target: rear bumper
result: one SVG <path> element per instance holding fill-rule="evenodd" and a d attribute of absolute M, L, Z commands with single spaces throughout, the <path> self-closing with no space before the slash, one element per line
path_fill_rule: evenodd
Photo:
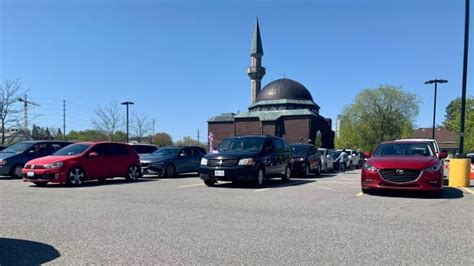
<path fill-rule="evenodd" d="M 373 190 L 380 190 L 384 189 L 397 190 L 427 191 L 441 191 L 443 188 L 443 176 L 442 171 L 434 172 L 430 172 L 422 171 L 422 172 L 417 180 L 411 182 L 401 183 L 390 182 L 383 179 L 378 172 L 373 172 L 363 169 L 361 173 L 361 185 L 362 189 Z"/>

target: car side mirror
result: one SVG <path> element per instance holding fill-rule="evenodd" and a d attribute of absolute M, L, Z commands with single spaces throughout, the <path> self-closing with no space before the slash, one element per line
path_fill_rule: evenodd
<path fill-rule="evenodd" d="M 371 157 L 371 153 L 369 152 L 365 152 L 364 154 L 364 158 L 370 158 Z"/>
<path fill-rule="evenodd" d="M 447 158 L 447 153 L 442 151 L 440 153 L 439 151 L 438 158 L 438 159 L 442 159 Z"/>
<path fill-rule="evenodd" d="M 96 152 L 92 152 L 88 154 L 88 157 L 91 158 L 95 158 L 99 156 L 100 155 Z"/>

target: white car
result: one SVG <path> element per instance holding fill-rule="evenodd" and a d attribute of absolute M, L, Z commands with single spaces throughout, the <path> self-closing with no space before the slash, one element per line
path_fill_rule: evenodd
<path fill-rule="evenodd" d="M 320 153 L 321 163 L 321 172 L 333 172 L 334 170 L 334 160 L 331 154 L 333 152 L 329 149 L 323 148 L 318 148 L 318 152 Z"/>

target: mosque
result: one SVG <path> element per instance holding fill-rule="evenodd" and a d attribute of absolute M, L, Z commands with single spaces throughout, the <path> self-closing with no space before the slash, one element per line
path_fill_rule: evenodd
<path fill-rule="evenodd" d="M 297 81 L 286 78 L 279 79 L 271 82 L 261 89 L 261 81 L 265 74 L 265 69 L 262 65 L 263 49 L 258 20 L 255 25 L 250 52 L 251 62 L 247 72 L 251 82 L 251 103 L 247 112 L 231 113 L 223 113 L 208 119 L 208 134 L 213 134 L 213 147 L 217 145 L 225 138 L 238 135 L 259 134 L 275 135 L 284 138 L 290 143 L 311 143 L 324 148 L 334 148 L 334 132 L 331 128 L 332 120 L 319 115 L 320 106 L 315 103 L 311 94 L 307 88 Z"/>

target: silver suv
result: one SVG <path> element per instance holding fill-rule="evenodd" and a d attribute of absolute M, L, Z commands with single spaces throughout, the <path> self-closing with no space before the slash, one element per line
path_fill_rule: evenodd
<path fill-rule="evenodd" d="M 320 153 L 321 161 L 321 172 L 333 172 L 334 170 L 334 160 L 331 154 L 332 154 L 333 150 L 328 149 L 324 148 L 318 148 L 318 152 Z"/>

